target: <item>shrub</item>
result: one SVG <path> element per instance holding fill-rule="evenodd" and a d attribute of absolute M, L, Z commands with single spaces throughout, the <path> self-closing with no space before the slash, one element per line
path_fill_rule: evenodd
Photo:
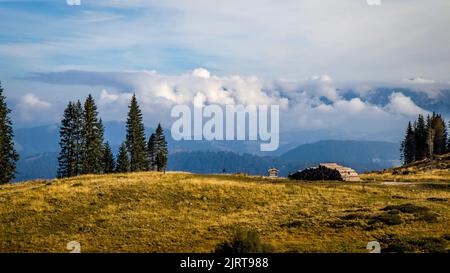
<path fill-rule="evenodd" d="M 444 190 L 450 190 L 450 184 L 446 183 L 424 183 L 420 184 L 420 187 L 426 189 Z"/>
<path fill-rule="evenodd" d="M 442 252 L 446 252 L 447 247 L 447 243 L 444 238 L 426 237 L 401 237 L 393 235 L 388 235 L 381 238 L 378 241 L 384 245 L 383 250 L 385 252 L 395 252 L 397 253 L 414 252 L 437 253 Z"/>
<path fill-rule="evenodd" d="M 390 211 L 392 212 L 383 213 L 379 215 L 372 217 L 367 223 L 371 225 L 380 222 L 387 225 L 397 225 L 402 224 L 402 221 L 400 216 L 399 213 L 395 213 L 395 211 Z"/>
<path fill-rule="evenodd" d="M 354 220 L 367 219 L 368 217 L 367 215 L 360 213 L 350 213 L 352 214 L 348 214 L 340 217 L 340 219 L 345 220 Z"/>
<path fill-rule="evenodd" d="M 404 196 L 398 195 L 393 195 L 392 198 L 395 199 L 405 200 L 409 198 Z"/>
<path fill-rule="evenodd" d="M 434 223 L 438 222 L 438 216 L 436 213 L 428 212 L 423 212 L 421 213 L 414 214 L 415 218 L 416 216 L 416 220 L 428 222 L 426 223 Z"/>
<path fill-rule="evenodd" d="M 412 239 L 408 242 L 417 247 L 418 250 L 423 252 L 436 253 L 441 253 L 446 252 L 447 244 L 446 240 L 442 238 L 426 237 L 424 238 Z"/>
<path fill-rule="evenodd" d="M 431 197 L 426 199 L 429 201 L 436 202 L 444 202 L 448 201 L 448 198 L 443 198 Z"/>
<path fill-rule="evenodd" d="M 234 233 L 232 240 L 220 243 L 216 247 L 215 252 L 223 254 L 232 254 L 255 253 L 269 253 L 274 252 L 274 248 L 272 245 L 263 243 L 261 242 L 259 234 L 255 231 L 247 231 L 239 229 Z"/>
<path fill-rule="evenodd" d="M 300 220 L 293 220 L 291 221 L 290 221 L 286 223 L 281 224 L 280 227 L 294 228 L 301 227 L 304 223 Z"/>
<path fill-rule="evenodd" d="M 409 203 L 406 204 L 390 206 L 388 206 L 382 209 L 384 211 L 389 211 L 396 210 L 400 211 L 404 213 L 420 213 L 429 211 L 430 209 L 426 207 L 419 206 Z"/>

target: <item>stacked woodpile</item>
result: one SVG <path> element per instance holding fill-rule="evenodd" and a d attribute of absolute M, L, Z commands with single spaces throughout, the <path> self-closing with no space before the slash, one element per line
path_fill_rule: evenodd
<path fill-rule="evenodd" d="M 346 167 L 341 166 L 335 163 L 321 163 L 318 167 L 308 168 L 304 170 L 293 173 L 288 176 L 290 179 L 299 180 L 309 180 L 311 181 L 324 180 L 353 181 L 360 181 L 358 174 L 353 169 Z"/>

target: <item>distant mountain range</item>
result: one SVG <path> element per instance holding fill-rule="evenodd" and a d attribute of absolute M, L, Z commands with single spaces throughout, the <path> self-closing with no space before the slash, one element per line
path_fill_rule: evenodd
<path fill-rule="evenodd" d="M 378 106 L 386 106 L 389 102 L 389 98 L 393 92 L 399 92 L 408 97 L 418 106 L 431 112 L 436 112 L 441 114 L 444 116 L 450 116 L 450 89 L 437 89 L 434 96 L 430 96 L 429 93 L 423 92 L 418 92 L 413 90 L 409 88 L 389 87 L 379 87 L 370 91 L 362 97 L 362 100 Z M 356 97 L 361 97 L 355 92 L 351 90 L 344 92 L 344 98 L 349 99 Z"/>
<path fill-rule="evenodd" d="M 312 143 L 299 145 L 292 148 L 293 142 L 282 144 L 279 152 L 268 155 L 253 153 L 259 146 L 258 142 L 221 141 L 174 141 L 167 132 L 168 145 L 170 153 L 168 165 L 168 170 L 187 171 L 197 173 L 232 173 L 241 172 L 256 175 L 265 175 L 268 168 L 275 167 L 279 169 L 282 176 L 286 176 L 291 172 L 323 162 L 335 162 L 352 167 L 359 171 L 367 171 L 388 168 L 399 164 L 399 144 L 389 142 L 373 141 L 325 140 Z M 56 174 L 59 136 L 57 125 L 51 125 L 17 130 L 15 139 L 17 148 L 21 155 L 21 159 L 18 163 L 18 173 L 16 181 L 20 181 L 40 178 L 45 179 L 54 178 Z M 105 122 L 105 138 L 111 143 L 114 153 L 117 153 L 118 147 L 125 138 L 125 124 L 118 122 Z M 147 135 L 151 132 L 152 128 L 147 128 Z"/>
<path fill-rule="evenodd" d="M 376 141 L 354 141 L 348 140 L 344 141 L 329 140 L 308 144 L 302 145 L 287 152 L 280 157 L 287 162 L 309 161 L 312 162 L 332 162 L 352 164 L 391 164 L 396 164 L 399 156 L 399 145 L 395 143 Z"/>

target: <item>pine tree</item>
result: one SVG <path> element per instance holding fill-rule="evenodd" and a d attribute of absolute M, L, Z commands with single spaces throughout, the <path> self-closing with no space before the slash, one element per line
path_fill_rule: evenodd
<path fill-rule="evenodd" d="M 423 115 L 419 115 L 414 127 L 415 143 L 415 160 L 421 160 L 427 157 L 427 130 L 425 122 Z"/>
<path fill-rule="evenodd" d="M 60 131 L 60 151 L 58 159 L 59 167 L 57 177 L 62 178 L 76 176 L 81 174 L 82 141 L 81 137 L 82 133 L 82 109 L 80 101 L 76 103 L 70 102 L 64 112 L 63 118 L 61 122 Z"/>
<path fill-rule="evenodd" d="M 89 95 L 85 102 L 84 106 L 83 117 L 83 128 L 82 132 L 83 140 L 83 159 L 82 174 L 98 174 L 102 172 L 102 168 L 101 159 L 103 155 L 103 144 L 104 130 L 101 119 L 98 118 L 97 108 L 94 101 L 93 97 Z"/>
<path fill-rule="evenodd" d="M 119 151 L 117 158 L 116 172 L 119 173 L 126 173 L 130 171 L 130 165 L 129 158 L 127 150 L 126 143 L 124 143 L 120 146 Z"/>
<path fill-rule="evenodd" d="M 129 107 L 129 111 L 126 126 L 127 131 L 126 136 L 126 143 L 128 151 L 130 155 L 130 169 L 132 172 L 141 171 L 145 171 L 149 169 L 149 165 L 147 152 L 146 145 L 145 130 L 143 122 L 142 113 L 140 109 L 135 95 L 133 95 L 130 106 Z"/>
<path fill-rule="evenodd" d="M 84 123 L 83 116 L 83 108 L 82 103 L 78 99 L 74 106 L 74 141 L 75 139 L 74 148 L 75 153 L 74 156 L 74 162 L 75 160 L 74 169 L 74 175 L 76 176 L 82 174 L 83 156 L 83 121 Z"/>
<path fill-rule="evenodd" d="M 167 166 L 167 157 L 168 155 L 167 142 L 165 138 L 163 129 L 159 123 L 155 133 L 156 145 L 156 156 L 155 160 L 156 166 L 158 171 L 165 171 L 165 170 Z"/>
<path fill-rule="evenodd" d="M 156 166 L 156 154 L 157 150 L 156 143 L 156 137 L 154 133 L 152 133 L 150 137 L 148 142 L 147 149 L 148 156 L 150 169 L 151 171 L 155 171 L 157 169 Z"/>
<path fill-rule="evenodd" d="M 115 165 L 114 156 L 111 149 L 109 142 L 106 142 L 104 145 L 103 152 L 102 163 L 102 167 L 103 173 L 107 174 L 115 172 Z"/>
<path fill-rule="evenodd" d="M 408 126 L 406 132 L 405 137 L 401 145 L 401 147 L 403 163 L 406 164 L 412 163 L 415 159 L 415 137 L 413 128 L 410 121 L 409 121 Z"/>
<path fill-rule="evenodd" d="M 19 158 L 19 156 L 14 147 L 14 135 L 13 131 L 12 122 L 9 116 L 11 111 L 8 107 L 6 103 L 6 98 L 3 94 L 3 90 L 0 82 L 0 184 L 8 183 L 11 180 L 15 178 L 16 170 L 16 163 Z"/>

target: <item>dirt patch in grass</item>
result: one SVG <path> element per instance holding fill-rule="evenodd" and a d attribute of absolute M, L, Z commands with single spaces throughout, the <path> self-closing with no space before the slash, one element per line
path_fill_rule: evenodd
<path fill-rule="evenodd" d="M 400 182 L 386 181 L 388 182 L 384 182 L 380 183 L 383 185 L 390 186 L 413 186 L 417 185 L 415 183 L 407 182 Z"/>

